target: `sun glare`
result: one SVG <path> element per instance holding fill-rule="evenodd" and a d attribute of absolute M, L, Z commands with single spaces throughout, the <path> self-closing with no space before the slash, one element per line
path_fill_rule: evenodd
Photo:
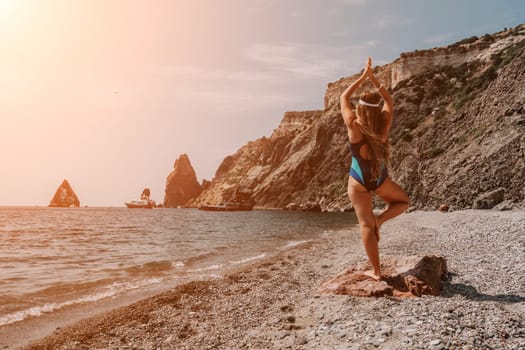
<path fill-rule="evenodd" d="M 5 29 L 11 24 L 15 22 L 18 14 L 18 10 L 20 1 L 16 0 L 0 0 L 0 28 Z"/>

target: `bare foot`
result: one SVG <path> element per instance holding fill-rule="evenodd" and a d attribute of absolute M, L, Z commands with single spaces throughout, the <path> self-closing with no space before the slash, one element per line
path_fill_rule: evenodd
<path fill-rule="evenodd" d="M 373 279 L 377 281 L 380 281 L 381 279 L 381 274 L 377 274 L 373 271 L 372 270 L 368 271 L 362 272 L 364 273 L 362 274 L 372 278 Z"/>

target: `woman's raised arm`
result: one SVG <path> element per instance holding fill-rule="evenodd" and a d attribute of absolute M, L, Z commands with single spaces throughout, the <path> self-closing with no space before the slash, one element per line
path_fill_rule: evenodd
<path fill-rule="evenodd" d="M 371 70 L 371 58 L 369 57 L 367 62 L 367 66 L 361 76 L 353 83 L 341 94 L 340 99 L 341 112 L 345 123 L 349 128 L 352 123 L 356 118 L 356 116 L 349 102 L 349 98 L 366 79 L 369 75 L 369 71 Z"/>
<path fill-rule="evenodd" d="M 388 92 L 380 83 L 374 75 L 372 69 L 369 69 L 369 77 L 372 83 L 376 88 L 385 102 L 385 103 L 383 107 L 383 112 L 387 113 L 389 118 L 391 119 L 392 118 L 393 110 L 393 100 L 391 96 Z"/>

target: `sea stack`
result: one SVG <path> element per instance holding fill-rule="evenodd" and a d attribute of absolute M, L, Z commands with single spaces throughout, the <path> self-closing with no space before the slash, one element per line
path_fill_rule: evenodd
<path fill-rule="evenodd" d="M 175 161 L 173 171 L 167 176 L 164 202 L 164 206 L 168 208 L 183 207 L 190 201 L 199 195 L 202 190 L 188 156 L 189 155 L 183 154 Z"/>
<path fill-rule="evenodd" d="M 64 179 L 60 186 L 59 186 L 49 204 L 49 207 L 79 207 L 80 203 L 78 198 L 68 181 Z"/>

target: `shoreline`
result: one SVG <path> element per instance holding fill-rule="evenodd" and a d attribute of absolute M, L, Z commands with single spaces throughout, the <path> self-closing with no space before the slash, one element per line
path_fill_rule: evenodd
<path fill-rule="evenodd" d="M 226 277 L 230 274 L 243 270 L 251 265 L 256 264 L 262 261 L 274 259 L 279 253 L 292 249 L 297 248 L 321 238 L 324 234 L 320 233 L 317 238 L 290 242 L 283 246 L 277 246 L 275 252 L 267 252 L 226 263 L 214 264 L 203 267 L 197 267 L 181 272 L 180 276 L 174 276 L 165 280 L 160 284 L 154 284 L 146 285 L 136 289 L 132 289 L 104 298 L 82 303 L 74 303 L 49 311 L 44 311 L 37 316 L 30 316 L 21 320 L 10 323 L 0 325 L 0 349 L 8 349 L 21 347 L 33 341 L 49 336 L 55 330 L 70 326 L 89 318 L 108 313 L 116 309 L 128 306 L 146 299 L 151 298 L 193 282 L 208 281 Z"/>
<path fill-rule="evenodd" d="M 92 316 L 89 304 L 96 305 L 106 303 L 111 305 L 107 309 L 122 305 L 118 301 L 123 294 L 137 290 L 155 290 L 155 293 L 143 293 L 145 297 L 157 294 L 189 280 L 218 277 L 231 269 L 270 255 L 304 240 L 316 239 L 325 233 L 347 227 L 349 222 L 355 221 L 352 214 L 332 214 L 276 213 L 266 212 L 211 214 L 192 210 L 180 209 L 177 213 L 169 211 L 144 211 L 140 213 L 124 208 L 114 215 L 101 211 L 91 216 L 88 211 L 57 210 L 46 208 L 37 213 L 40 222 L 48 219 L 47 210 L 55 211 L 49 216 L 64 215 L 73 222 L 85 221 L 86 232 L 90 232 L 92 226 L 98 226 L 97 232 L 103 232 L 108 227 L 103 240 L 96 240 L 97 235 L 86 234 L 79 238 L 76 226 L 70 233 L 67 227 L 62 234 L 26 235 L 40 247 L 44 247 L 48 244 L 66 247 L 54 253 L 33 249 L 20 238 L 17 231 L 7 230 L 6 239 L 14 239 L 4 242 L 6 276 L 2 276 L 2 289 L 4 293 L 0 310 L 0 349 L 11 342 L 6 340 L 13 333 L 28 334 L 32 328 L 22 325 L 29 320 L 34 324 L 43 324 L 46 328 L 53 330 L 47 322 L 41 321 L 49 314 L 60 313 L 67 320 L 68 310 Z M 195 230 L 183 230 L 180 218 L 200 221 Z M 14 224 L 24 228 L 26 223 L 32 223 L 32 209 L 20 212 L 27 217 Z M 107 217 L 109 224 L 88 222 L 90 217 Z M 144 219 L 158 218 L 166 218 L 166 224 L 153 225 Z M 34 255 L 46 255 L 45 263 L 37 264 L 30 258 Z M 11 255 L 21 263 L 11 268 L 9 264 Z M 125 220 L 125 224 L 113 228 L 112 221 Z M 174 233 L 163 228 L 173 221 Z M 144 225 L 133 225 L 135 217 Z M 69 253 L 72 249 L 80 253 L 74 256 Z M 12 214 L 8 211 L 2 211 L 3 216 Z M 152 233 L 137 235 L 135 231 Z M 17 322 L 16 327 L 4 327 Z M 63 327 L 65 322 L 59 322 L 57 326 Z M 129 248 L 138 254 L 130 254 Z M 54 317 L 46 317 L 55 323 Z M 147 253 L 150 248 L 154 254 Z"/>
<path fill-rule="evenodd" d="M 381 256 L 442 254 L 446 257 L 452 277 L 445 285 L 442 296 L 410 299 L 318 296 L 317 289 L 321 283 L 353 264 L 365 261 L 366 257 L 356 230 L 341 231 L 286 249 L 271 257 L 252 262 L 219 278 L 186 283 L 168 291 L 86 319 L 57 330 L 52 334 L 29 345 L 24 349 L 67 348 L 141 348 L 186 349 L 211 347 L 218 348 L 292 348 L 303 349 L 347 347 L 352 348 L 424 348 L 441 349 L 453 347 L 475 348 L 488 342 L 501 348 L 525 348 L 525 255 L 524 251 L 525 210 L 505 212 L 467 210 L 449 213 L 431 212 L 415 212 L 403 215 L 382 226 Z"/>

